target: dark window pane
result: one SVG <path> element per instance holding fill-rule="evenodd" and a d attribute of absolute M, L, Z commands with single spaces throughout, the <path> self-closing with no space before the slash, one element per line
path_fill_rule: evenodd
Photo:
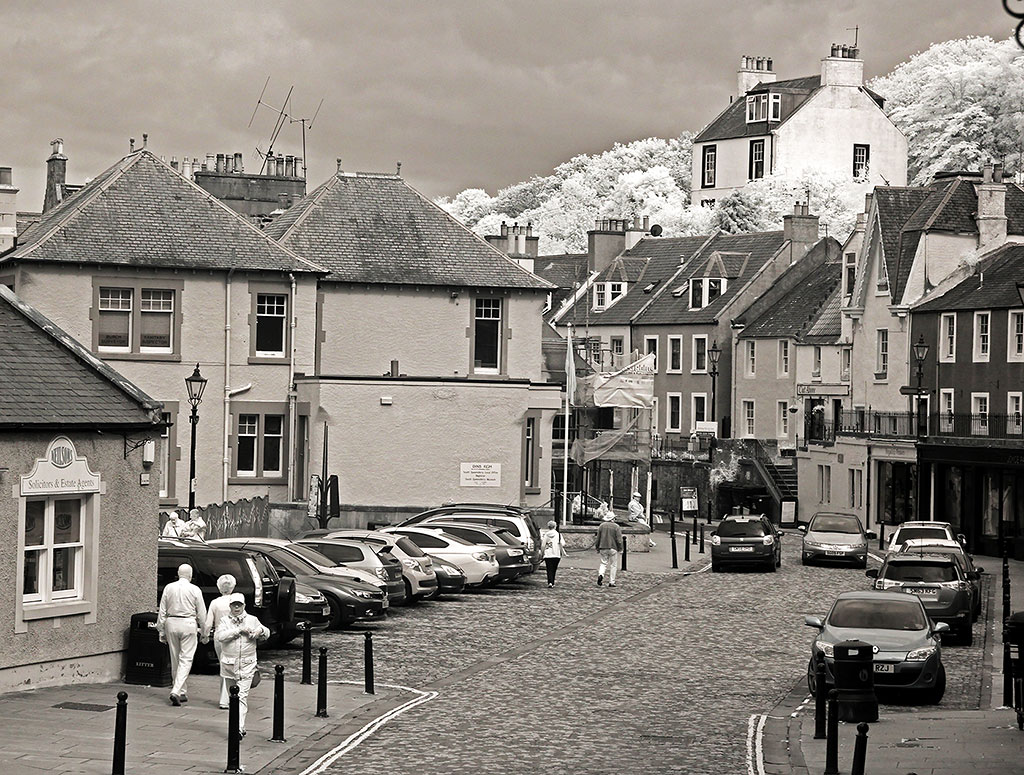
<path fill-rule="evenodd" d="M 44 540 L 45 514 L 45 501 L 26 501 L 25 526 L 25 547 L 42 545 Z"/>

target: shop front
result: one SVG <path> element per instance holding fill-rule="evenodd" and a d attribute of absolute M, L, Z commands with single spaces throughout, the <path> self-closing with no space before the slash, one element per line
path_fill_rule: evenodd
<path fill-rule="evenodd" d="M 909 520 L 921 519 L 916 496 L 918 468 L 915 445 L 896 442 L 880 444 L 876 442 L 870 445 L 871 475 L 873 484 L 874 504 L 872 511 L 879 526 L 893 526 Z"/>

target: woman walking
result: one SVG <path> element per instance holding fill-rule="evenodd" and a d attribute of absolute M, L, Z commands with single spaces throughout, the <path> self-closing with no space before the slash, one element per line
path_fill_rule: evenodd
<path fill-rule="evenodd" d="M 207 637 L 214 636 L 222 619 L 229 615 L 229 601 L 236 585 L 236 578 L 230 574 L 224 574 L 217 579 L 217 586 L 222 595 L 211 602 L 207 612 L 203 634 Z M 222 678 L 219 705 L 221 709 L 227 709 L 229 700 L 227 683 L 226 679 Z M 222 648 L 221 643 L 214 638 L 214 646 L 219 664 Z"/>
<path fill-rule="evenodd" d="M 226 680 L 229 690 L 231 686 L 238 686 L 239 716 L 239 733 L 242 738 L 246 733 L 245 727 L 248 705 L 248 695 L 258 669 L 257 658 L 257 642 L 265 641 L 270 635 L 269 630 L 261 624 L 255 616 L 246 613 L 244 595 L 236 592 L 229 596 L 229 615 L 221 619 L 216 631 L 216 640 L 221 643 L 220 666 L 221 676 Z"/>
<path fill-rule="evenodd" d="M 553 588 L 555 584 L 555 579 L 558 565 L 560 560 L 565 554 L 565 545 L 564 538 L 557 529 L 557 523 L 550 520 L 547 524 L 547 529 L 541 532 L 541 542 L 543 549 L 543 556 L 546 566 L 548 587 Z"/>

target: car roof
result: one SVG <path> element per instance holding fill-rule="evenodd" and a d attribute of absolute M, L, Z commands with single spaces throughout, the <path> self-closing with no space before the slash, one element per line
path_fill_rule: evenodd
<path fill-rule="evenodd" d="M 930 527 L 945 528 L 952 529 L 951 523 L 926 520 L 915 520 L 913 521 L 907 521 L 900 523 L 899 527 Z"/>
<path fill-rule="evenodd" d="M 912 595 L 908 595 L 903 592 L 898 592 L 886 590 L 854 590 L 842 592 L 837 596 L 836 601 L 852 599 L 871 600 L 889 600 L 893 601 L 910 599 L 920 601 L 919 597 Z"/>
<path fill-rule="evenodd" d="M 338 542 L 344 545 L 362 547 L 366 547 L 363 542 L 352 538 L 340 536 L 320 535 L 316 536 L 308 536 L 295 539 L 292 543 L 323 542 Z"/>
<path fill-rule="evenodd" d="M 905 564 L 923 561 L 929 561 L 933 563 L 936 561 L 950 563 L 955 563 L 955 560 L 948 554 L 926 553 L 919 553 L 915 552 L 901 553 L 892 554 L 887 557 L 887 561 Z"/>
<path fill-rule="evenodd" d="M 813 514 L 812 518 L 819 516 L 830 516 L 851 517 L 859 520 L 858 516 L 854 514 L 845 513 L 841 512 L 829 511 L 818 511 Z"/>
<path fill-rule="evenodd" d="M 386 529 L 389 531 L 411 531 L 423 535 L 436 535 L 439 529 L 434 529 L 429 527 L 417 524 L 406 526 L 400 526 Z M 457 536 L 449 534 L 446 539 L 460 544 L 473 545 Z M 401 532 L 392 532 L 391 535 L 405 535 Z"/>
<path fill-rule="evenodd" d="M 903 546 L 916 549 L 920 547 L 947 548 L 963 551 L 963 548 L 959 542 L 948 539 L 924 538 L 912 538 L 904 542 Z"/>
<path fill-rule="evenodd" d="M 372 538 L 380 540 L 385 540 L 392 544 L 397 538 L 392 534 L 385 533 L 380 530 L 347 529 L 343 528 L 330 531 L 326 536 L 319 537 L 332 537 L 356 539 L 361 538 Z"/>
<path fill-rule="evenodd" d="M 724 517 L 722 521 L 735 521 L 739 522 L 746 521 L 758 521 L 766 518 L 765 514 L 750 514 L 746 515 L 728 515 Z"/>

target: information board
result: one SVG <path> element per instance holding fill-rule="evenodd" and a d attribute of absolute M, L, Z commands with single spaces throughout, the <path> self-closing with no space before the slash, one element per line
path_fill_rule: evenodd
<path fill-rule="evenodd" d="M 697 488 L 693 487 L 680 487 L 681 511 L 698 511 L 698 503 Z"/>
<path fill-rule="evenodd" d="M 467 487 L 501 487 L 501 464 L 496 463 L 462 462 L 460 466 L 460 486 Z"/>

